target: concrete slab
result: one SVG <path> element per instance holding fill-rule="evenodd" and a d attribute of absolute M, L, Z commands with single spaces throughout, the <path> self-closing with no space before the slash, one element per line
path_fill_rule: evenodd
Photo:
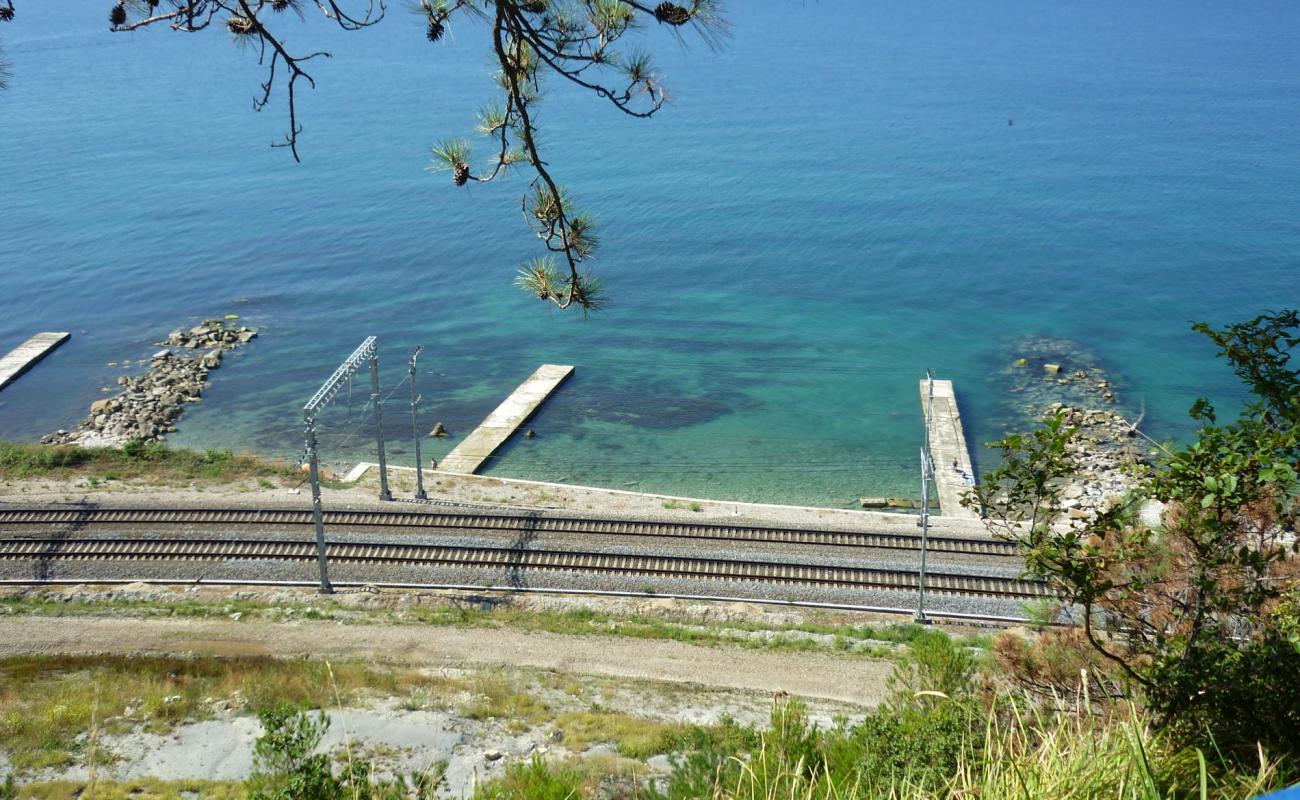
<path fill-rule="evenodd" d="M 964 433 L 952 382 L 948 380 L 933 380 L 933 411 L 929 421 L 930 446 L 934 464 L 937 492 L 942 515 L 947 518 L 978 520 L 977 510 L 963 507 L 960 503 L 961 496 L 973 486 L 976 478 Z M 923 378 L 920 382 L 920 398 L 924 414 L 929 404 L 929 381 Z"/>
<path fill-rule="evenodd" d="M 479 425 L 476 429 L 439 463 L 438 472 L 465 474 L 474 474 L 492 455 L 575 370 L 571 365 L 543 364 L 527 379 Z"/>
<path fill-rule="evenodd" d="M 70 332 L 43 332 L 35 335 L 0 359 L 0 389 L 2 389 L 28 370 L 48 354 L 70 338 Z"/>

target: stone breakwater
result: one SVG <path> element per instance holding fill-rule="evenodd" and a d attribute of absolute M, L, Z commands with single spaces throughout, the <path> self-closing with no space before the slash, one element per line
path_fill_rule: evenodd
<path fill-rule="evenodd" d="M 1064 413 L 1065 423 L 1078 429 L 1067 451 L 1078 469 L 1075 478 L 1063 487 L 1062 509 L 1070 522 L 1080 525 L 1132 490 L 1142 478 L 1150 474 L 1151 459 L 1136 422 L 1130 422 L 1118 409 L 1118 389 L 1099 358 L 1080 345 L 1070 340 L 1041 337 L 1020 342 L 1016 350 L 1019 357 L 1004 370 L 1010 393 L 1028 418 L 1038 420 L 1057 413 Z"/>
<path fill-rule="evenodd" d="M 1066 449 L 1077 466 L 1076 478 L 1063 488 L 1061 507 L 1070 521 L 1082 521 L 1090 519 L 1109 505 L 1111 501 L 1124 495 L 1134 488 L 1138 481 L 1150 473 L 1150 463 L 1135 426 L 1116 411 L 1076 408 L 1056 403 L 1047 408 L 1049 414 L 1062 413 L 1066 424 L 1078 430 Z"/>
<path fill-rule="evenodd" d="M 88 417 L 73 431 L 59 430 L 42 438 L 42 444 L 76 444 L 82 446 L 119 446 L 129 441 L 158 442 L 176 430 L 176 424 L 185 404 L 199 402 L 208 383 L 207 374 L 221 365 L 224 353 L 249 342 L 258 335 L 255 329 L 242 326 L 237 327 L 220 320 L 208 320 L 186 331 L 174 330 L 160 345 L 166 348 L 152 355 L 148 372 L 138 377 L 122 376 L 117 380 L 124 390 L 118 394 L 92 403 Z"/>

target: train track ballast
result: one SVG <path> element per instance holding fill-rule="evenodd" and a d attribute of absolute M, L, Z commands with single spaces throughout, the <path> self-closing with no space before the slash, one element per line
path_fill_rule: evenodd
<path fill-rule="evenodd" d="M 332 528 L 366 527 L 474 531 L 523 531 L 547 533 L 643 537 L 659 537 L 909 550 L 920 550 L 920 536 L 895 533 L 659 521 L 627 520 L 510 514 L 395 511 L 351 511 L 333 510 L 324 512 L 325 525 Z M 309 509 L 95 509 L 0 509 L 0 526 L 55 525 L 84 526 L 110 525 L 310 525 L 313 519 Z M 927 541 L 930 552 L 1015 558 L 1017 554 L 1014 543 L 985 538 L 965 538 L 931 535 Z"/>
<path fill-rule="evenodd" d="M 550 571 L 814 585 L 842 588 L 910 590 L 918 587 L 918 573 L 913 571 L 781 562 L 519 548 L 334 542 L 327 545 L 327 556 L 331 563 L 375 564 L 408 567 L 449 567 L 528 571 Z M 0 540 L 0 560 L 154 561 L 315 561 L 315 543 L 276 540 L 160 538 L 27 538 Z M 928 572 L 927 592 L 1035 599 L 1052 595 L 1046 584 L 1035 581 L 980 575 Z"/>

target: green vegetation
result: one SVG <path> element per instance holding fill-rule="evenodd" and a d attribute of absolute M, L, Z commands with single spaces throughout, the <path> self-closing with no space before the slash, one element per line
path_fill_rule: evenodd
<path fill-rule="evenodd" d="M 588 711 L 567 713 L 556 719 L 554 725 L 565 747 L 575 751 L 581 751 L 598 744 L 612 744 L 620 756 L 642 760 L 655 755 L 686 752 L 708 748 L 722 748 L 732 752 L 752 749 L 758 742 L 758 734 L 725 716 L 715 725 L 693 725 L 655 720 L 607 710 L 597 707 Z"/>
<path fill-rule="evenodd" d="M 512 732 L 519 733 L 549 720 L 552 716 L 551 710 L 539 699 L 523 691 L 513 683 L 497 675 L 482 675 L 473 684 L 473 698 L 461 711 L 467 718 L 480 720 L 496 718 L 506 720 L 506 728 Z"/>
<path fill-rule="evenodd" d="M 1203 324 L 1193 326 L 1217 345 L 1253 397 L 1233 421 L 1224 423 L 1208 400 L 1197 400 L 1189 413 L 1201 426 L 1190 444 L 1163 446 L 1152 470 L 1139 478 L 1130 496 L 1091 519 L 1072 524 L 1065 518 L 1062 491 L 1077 469 L 1068 446 L 1077 432 L 1056 414 L 1039 430 L 995 443 L 1004 458 L 970 499 L 988 508 L 994 530 L 1019 543 L 1030 573 L 1045 578 L 1082 614 L 1082 631 L 1047 631 L 1032 648 L 1009 642 L 999 649 L 1000 659 L 1025 686 L 1048 693 L 1090 690 L 1097 696 L 1118 691 L 1140 703 L 1161 735 L 1180 745 L 1220 751 L 1246 765 L 1257 760 L 1259 748 L 1300 763 L 1300 651 L 1294 625 L 1300 563 L 1294 531 L 1300 516 L 1300 372 L 1289 368 L 1290 356 L 1300 343 L 1300 313 L 1283 311 L 1217 330 Z M 1139 512 L 1148 500 L 1164 504 L 1159 524 L 1149 524 Z M 1092 687 L 1082 687 L 1060 665 L 1088 669 L 1095 677 Z"/>
<path fill-rule="evenodd" d="M 486 784 L 475 791 L 472 800 L 572 800 L 586 796 L 584 790 L 585 776 L 583 771 L 570 764 L 562 763 L 548 763 L 537 756 L 529 761 L 512 764 L 507 767 L 504 776 Z"/>
<path fill-rule="evenodd" d="M 87 783 L 66 780 L 42 782 L 24 785 L 21 794 L 6 795 L 0 788 L 0 800 L 21 797 L 27 800 L 86 800 L 92 796 L 95 800 L 196 800 L 246 800 L 247 794 L 243 783 L 236 781 L 219 781 L 185 780 L 166 781 L 150 778 L 144 778 L 127 781 L 95 781 L 93 793 L 87 793 Z"/>
<path fill-rule="evenodd" d="M 258 713 L 264 732 L 255 744 L 253 772 L 247 782 L 248 800 L 358 800 L 432 800 L 436 789 L 442 783 L 445 765 L 439 765 L 429 772 L 411 774 L 409 781 L 404 778 L 388 779 L 377 778 L 369 761 L 358 758 L 346 758 L 340 770 L 335 772 L 328 754 L 315 752 L 329 726 L 329 718 L 321 714 L 309 714 L 282 702 Z"/>
<path fill-rule="evenodd" d="M 605 757 L 534 758 L 508 764 L 501 775 L 475 788 L 475 800 L 535 800 L 621 797 L 654 800 L 848 800 L 1035 800 L 1039 798 L 1117 798 L 1143 800 L 1178 798 L 1247 798 L 1295 780 L 1297 765 L 1260 753 L 1252 764 L 1181 744 L 1134 703 L 1100 704 L 1083 697 L 1071 705 L 999 686 L 991 664 L 939 632 L 925 631 L 909 641 L 885 703 L 852 725 L 843 718 L 824 728 L 812 723 L 799 700 L 778 697 L 767 729 L 756 732 L 726 719 L 707 727 L 644 719 L 603 709 L 566 713 L 551 721 L 541 704 L 497 676 L 431 682 L 434 690 L 470 692 L 466 711 L 515 716 L 525 727 L 548 726 L 573 751 L 608 742 L 627 760 L 670 753 L 672 772 L 650 779 L 637 762 Z M 255 675 L 262 692 L 256 708 L 264 731 L 255 748 L 255 772 L 244 785 L 144 782 L 79 785 L 66 782 L 32 784 L 21 789 L 26 797 L 185 797 L 245 797 L 251 800 L 427 800 L 443 782 L 445 765 L 400 778 L 381 778 L 360 748 L 331 755 L 317 751 L 329 719 L 302 707 L 318 702 L 343 703 L 366 687 L 427 689 L 423 677 L 398 671 L 383 676 L 362 665 L 331 666 L 249 659 L 225 662 L 160 659 L 123 660 L 108 670 L 83 659 L 6 661 L 5 723 L 14 718 L 11 696 L 31 698 L 28 710 L 75 704 L 85 729 L 111 730 L 120 695 L 135 693 L 202 715 L 191 699 L 205 691 L 240 686 Z M 1 732 L 6 744 L 40 735 L 34 728 Z M 59 721 L 56 726 L 64 737 L 74 728 Z M 173 711 L 163 711 L 158 723 L 165 725 Z"/>
<path fill-rule="evenodd" d="M 85 448 L 69 445 L 50 446 L 35 444 L 0 442 L 0 478 L 17 479 L 37 477 L 63 478 L 85 476 L 94 487 L 101 481 L 137 479 L 155 482 L 195 481 L 230 482 L 256 478 L 265 489 L 272 485 L 269 479 L 301 482 L 301 474 L 288 466 L 250 455 L 233 453 L 227 450 L 192 451 L 132 441 L 119 448 Z"/>

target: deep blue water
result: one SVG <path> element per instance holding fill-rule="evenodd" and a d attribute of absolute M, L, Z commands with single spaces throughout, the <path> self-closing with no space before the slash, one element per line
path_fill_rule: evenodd
<path fill-rule="evenodd" d="M 313 68 L 319 87 L 301 97 L 303 164 L 267 145 L 285 132 L 284 105 L 250 111 L 261 69 L 224 34 L 108 33 L 105 6 L 72 0 L 28 0 L 0 33 L 15 75 L 0 101 L 0 349 L 38 330 L 72 330 L 74 340 L 0 395 L 0 437 L 30 439 L 75 422 L 124 369 L 107 363 L 146 358 L 171 328 L 232 312 L 265 334 L 217 372 L 203 403 L 187 410 L 174 443 L 298 455 L 301 403 L 366 334 L 380 338 L 388 434 L 401 464 L 410 460 L 405 354 L 422 344 L 423 429 L 440 419 L 456 435 L 425 446 L 441 456 L 541 361 L 575 363 L 578 373 L 532 423 L 539 436 L 514 442 L 490 468 L 496 474 L 742 499 L 847 504 L 861 494 L 912 494 L 921 429 L 916 382 L 927 366 L 956 382 L 972 442 L 986 441 L 1019 422 L 1005 372 L 1027 338 L 1070 339 L 1106 365 L 1125 405 L 1158 437 L 1186 434 L 1185 409 L 1197 394 L 1234 402 L 1234 379 L 1187 324 L 1199 318 L 1220 324 L 1300 300 L 1300 8 L 1288 0 L 1245 4 L 1173 0 L 1139 3 L 732 1 L 733 38 L 720 53 L 650 34 L 676 102 L 652 121 L 625 120 L 597 101 L 553 84 L 541 119 L 552 168 L 598 220 L 605 243 L 597 263 L 614 305 L 590 319 L 551 311 L 511 287 L 515 266 L 538 251 L 517 215 L 522 181 L 461 189 L 424 170 L 431 141 L 471 132 L 475 108 L 491 94 L 485 27 L 464 24 L 437 47 L 425 41 L 420 18 L 397 6 L 379 27 L 351 35 L 286 19 L 292 44 L 329 46 L 336 57 Z M 365 454 L 364 385 L 326 417 L 325 456 L 341 463 Z"/>

